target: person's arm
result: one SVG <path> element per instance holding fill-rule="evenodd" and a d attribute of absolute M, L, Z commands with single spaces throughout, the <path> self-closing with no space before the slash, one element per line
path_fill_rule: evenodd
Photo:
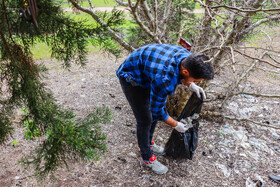
<path fill-rule="evenodd" d="M 176 127 L 178 122 L 176 120 L 169 116 L 167 120 L 164 121 L 164 122 L 172 127 Z"/>
<path fill-rule="evenodd" d="M 188 131 L 188 127 L 186 126 L 187 125 L 181 122 L 179 122 L 173 119 L 172 117 L 168 116 L 167 120 L 164 121 L 164 122 L 172 127 L 176 130 L 181 133 L 184 133 L 187 129 Z"/>

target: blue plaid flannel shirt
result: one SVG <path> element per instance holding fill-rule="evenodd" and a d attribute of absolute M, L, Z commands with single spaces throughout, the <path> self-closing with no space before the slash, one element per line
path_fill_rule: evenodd
<path fill-rule="evenodd" d="M 117 73 L 118 78 L 124 78 L 133 85 L 137 85 L 144 88 L 151 88 L 150 99 L 150 105 L 154 121 L 155 120 L 159 120 L 164 121 L 168 119 L 168 114 L 165 107 L 168 94 L 169 95 L 173 95 L 177 85 L 181 83 L 181 78 L 179 75 L 179 68 L 182 60 L 187 57 L 191 54 L 188 50 L 182 47 L 174 45 L 164 44 L 149 44 L 138 49 L 131 53 L 129 57 L 124 61 L 118 69 L 116 73 Z"/>

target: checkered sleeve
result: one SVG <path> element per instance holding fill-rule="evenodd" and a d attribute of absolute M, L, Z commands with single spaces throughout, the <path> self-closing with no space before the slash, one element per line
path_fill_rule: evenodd
<path fill-rule="evenodd" d="M 151 91 L 150 100 L 152 114 L 154 119 L 163 121 L 167 120 L 167 119 L 169 116 L 168 112 L 166 110 L 166 106 L 165 108 L 167 97 L 169 92 L 169 88 L 170 82 L 168 79 L 158 77 L 152 81 L 151 87 Z"/>

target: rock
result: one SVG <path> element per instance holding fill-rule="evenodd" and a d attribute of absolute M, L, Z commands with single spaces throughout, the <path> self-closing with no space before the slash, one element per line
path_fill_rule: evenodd
<path fill-rule="evenodd" d="M 247 152 L 249 156 L 250 157 L 256 160 L 257 162 L 259 159 L 259 154 L 257 152 L 249 151 Z"/>
<path fill-rule="evenodd" d="M 264 151 L 268 153 L 270 153 L 270 151 L 268 147 L 263 140 L 257 139 L 253 137 L 249 139 L 249 144 L 253 146 L 262 151 Z"/>
<path fill-rule="evenodd" d="M 134 152 L 131 152 L 128 154 L 130 157 L 137 158 L 137 156 Z"/>
<path fill-rule="evenodd" d="M 272 132 L 272 134 L 271 134 L 273 137 L 274 138 L 277 140 L 280 139 L 280 137 L 276 132 Z"/>
<path fill-rule="evenodd" d="M 234 168 L 234 162 L 233 164 L 232 162 L 228 164 L 228 167 L 233 168 Z"/>
<path fill-rule="evenodd" d="M 247 155 L 244 153 L 240 153 L 239 155 L 243 157 L 247 158 Z"/>
<path fill-rule="evenodd" d="M 226 166 L 222 164 L 216 163 L 217 168 L 223 173 L 226 178 L 228 178 L 229 177 L 231 173 L 227 168 Z"/>
<path fill-rule="evenodd" d="M 203 156 L 207 156 L 207 154 L 204 150 L 202 153 Z"/>
<path fill-rule="evenodd" d="M 246 187 L 255 187 L 255 183 L 250 179 L 250 177 L 246 179 Z"/>

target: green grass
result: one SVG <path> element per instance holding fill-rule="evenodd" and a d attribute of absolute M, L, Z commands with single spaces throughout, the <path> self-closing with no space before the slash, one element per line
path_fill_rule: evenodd
<path fill-rule="evenodd" d="M 31 51 L 35 60 L 46 59 L 50 59 L 51 57 L 51 48 L 45 43 L 42 42 L 38 43 L 31 48 Z M 87 48 L 88 52 L 91 53 L 95 53 L 99 51 L 99 47 L 94 46 L 92 45 L 88 45 Z"/>
<path fill-rule="evenodd" d="M 92 25 L 93 27 L 97 25 L 97 23 L 92 17 L 92 16 L 86 13 L 82 12 L 65 12 L 65 14 L 69 16 L 75 20 L 75 21 L 88 20 L 84 23 Z"/>
<path fill-rule="evenodd" d="M 31 51 L 33 55 L 34 59 L 38 60 L 41 59 L 47 59 L 51 58 L 51 54 L 50 49 L 47 45 L 48 44 L 43 43 L 39 43 L 35 45 L 31 48 Z"/>

